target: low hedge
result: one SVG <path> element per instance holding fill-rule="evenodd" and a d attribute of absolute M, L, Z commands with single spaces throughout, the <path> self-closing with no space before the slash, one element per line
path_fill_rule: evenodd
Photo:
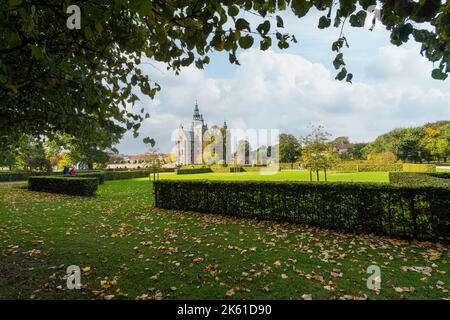
<path fill-rule="evenodd" d="M 39 172 L 19 171 L 9 171 L 5 172 L 0 172 L 0 182 L 19 181 L 26 181 L 29 177 L 34 176 L 52 176 L 61 174 L 61 172 Z"/>
<path fill-rule="evenodd" d="M 386 172 L 386 171 L 390 172 L 395 171 L 395 172 L 404 170 L 401 163 L 387 164 L 377 163 L 369 161 L 361 160 L 354 160 L 352 161 L 343 161 L 336 164 L 333 169 L 334 170 L 342 172 L 350 171 L 361 172 L 373 172 L 382 171 Z"/>
<path fill-rule="evenodd" d="M 195 211 L 199 212 L 230 215 L 247 218 L 277 220 L 318 226 L 348 232 L 360 232 L 421 239 L 437 239 L 450 240 L 450 190 L 446 188 L 425 186 L 421 187 L 403 187 L 386 184 L 336 183 L 313 184 L 304 182 L 287 182 L 247 181 L 238 182 L 193 180 L 187 181 L 161 180 L 154 183 L 155 203 L 158 208 Z"/>
<path fill-rule="evenodd" d="M 206 173 L 210 173 L 214 171 L 209 167 L 203 167 L 201 168 L 181 168 L 176 170 L 176 174 L 178 175 L 185 174 L 195 174 Z"/>
<path fill-rule="evenodd" d="M 100 184 L 104 184 L 105 178 L 105 173 L 101 172 L 94 172 L 86 173 L 82 172 L 84 173 L 77 173 L 73 175 L 64 175 L 63 177 L 71 178 L 86 177 L 90 178 L 94 178 L 98 179 L 99 183 Z"/>
<path fill-rule="evenodd" d="M 436 165 L 434 164 L 414 164 L 406 163 L 404 164 L 403 165 L 403 171 L 406 172 L 427 172 L 431 173 L 432 172 L 436 172 Z"/>
<path fill-rule="evenodd" d="M 389 172 L 389 180 L 391 184 L 401 185 L 406 186 L 431 186 L 450 187 L 450 174 L 433 173 L 411 172 Z"/>
<path fill-rule="evenodd" d="M 433 173 L 428 173 L 428 175 L 440 178 L 446 179 L 450 179 L 450 172 L 435 172 Z"/>
<path fill-rule="evenodd" d="M 63 194 L 82 196 L 93 196 L 97 191 L 99 182 L 98 178 L 78 177 L 73 177 L 39 176 L 35 176 L 28 179 L 28 186 L 30 190 L 35 191 L 47 192 Z"/>
<path fill-rule="evenodd" d="M 104 172 L 105 176 L 105 180 L 113 180 L 132 179 L 137 178 L 148 177 L 150 173 L 153 173 L 153 170 L 133 170 L 129 171 L 106 171 Z"/>
<path fill-rule="evenodd" d="M 357 171 L 360 172 L 377 172 L 381 171 L 396 172 L 402 171 L 402 165 L 401 163 L 389 164 L 378 164 L 374 163 L 372 164 L 359 164 L 357 167 Z"/>
<path fill-rule="evenodd" d="M 29 173 L 21 172 L 1 172 L 0 175 L 0 182 L 13 181 L 23 181 L 27 180 L 30 175 Z"/>

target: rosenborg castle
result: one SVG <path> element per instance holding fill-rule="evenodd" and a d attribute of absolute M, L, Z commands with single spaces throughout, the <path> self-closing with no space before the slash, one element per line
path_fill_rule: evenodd
<path fill-rule="evenodd" d="M 203 154 L 205 146 L 205 134 L 208 130 L 208 126 L 204 121 L 203 116 L 199 111 L 198 104 L 196 103 L 194 110 L 193 118 L 189 130 L 184 129 L 182 125 L 178 128 L 175 139 L 177 163 L 179 165 L 185 165 L 202 164 L 204 163 Z M 231 141 L 227 137 L 227 125 L 224 121 L 223 127 L 213 126 L 215 128 L 221 130 L 223 137 L 223 153 L 222 151 L 223 162 L 230 163 L 231 159 L 231 153 L 227 141 Z"/>

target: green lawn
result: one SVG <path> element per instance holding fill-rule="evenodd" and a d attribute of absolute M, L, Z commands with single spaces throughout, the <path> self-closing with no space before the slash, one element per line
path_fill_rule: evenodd
<path fill-rule="evenodd" d="M 137 299 L 301 299 L 309 294 L 314 299 L 331 299 L 361 297 L 376 299 L 419 299 L 448 298 L 450 263 L 449 246 L 405 241 L 371 236 L 353 236 L 309 227 L 238 219 L 220 216 L 162 210 L 152 207 L 152 191 L 148 179 L 107 181 L 93 199 L 33 192 L 21 188 L 18 184 L 0 185 L 0 299 L 93 299 Z M 81 280 L 84 286 L 82 290 L 66 290 L 65 271 L 68 265 L 77 265 L 84 269 Z M 366 268 L 374 263 L 381 267 L 382 286 L 379 295 L 366 288 Z M 431 267 L 432 271 L 430 276 L 421 273 L 420 267 Z"/>
<path fill-rule="evenodd" d="M 232 173 L 215 173 L 189 174 L 177 175 L 173 173 L 164 173 L 160 174 L 160 179 L 179 179 L 183 180 L 198 179 L 225 180 L 262 180 L 281 181 L 285 180 L 290 181 L 309 181 L 309 172 L 304 170 L 286 170 L 281 172 L 269 173 L 250 172 Z M 327 175 L 328 181 L 342 181 L 365 182 L 389 183 L 389 172 L 329 172 Z M 324 181 L 324 174 L 322 171 L 320 175 L 320 180 Z M 315 176 L 313 176 L 313 180 L 315 181 Z"/>

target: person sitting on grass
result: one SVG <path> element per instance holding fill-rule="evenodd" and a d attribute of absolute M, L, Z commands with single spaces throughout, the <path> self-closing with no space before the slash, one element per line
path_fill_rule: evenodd
<path fill-rule="evenodd" d="M 76 170 L 75 167 L 71 167 L 70 171 L 69 172 L 70 175 L 75 175 L 76 174 Z"/>
<path fill-rule="evenodd" d="M 69 169 L 67 165 L 65 165 L 63 169 L 63 170 L 62 174 L 65 175 L 67 175 L 69 173 Z"/>

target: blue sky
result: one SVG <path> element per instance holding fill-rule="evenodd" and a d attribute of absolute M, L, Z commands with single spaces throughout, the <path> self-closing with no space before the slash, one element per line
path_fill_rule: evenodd
<path fill-rule="evenodd" d="M 276 129 L 299 136 L 305 134 L 311 124 L 321 124 L 334 136 L 346 135 L 356 142 L 373 140 L 378 135 L 398 127 L 410 127 L 437 120 L 450 119 L 450 81 L 436 81 L 431 78 L 432 64 L 419 54 L 420 46 L 412 41 L 400 47 L 391 45 L 388 32 L 381 27 L 371 31 L 366 28 L 352 28 L 348 25 L 343 31 L 350 45 L 344 52 L 347 69 L 354 74 L 353 84 L 339 82 L 333 79 L 336 73 L 332 65 L 334 54 L 331 50 L 331 43 L 337 39 L 340 30 L 333 28 L 322 30 L 316 28 L 320 13 L 314 12 L 299 20 L 291 13 L 283 13 L 285 31 L 297 36 L 298 44 L 292 43 L 288 50 L 280 50 L 275 46 L 265 52 L 260 52 L 256 41 L 254 48 L 239 53 L 240 66 L 230 65 L 227 53 L 212 53 L 210 63 L 203 71 L 192 67 L 185 68 L 178 77 L 159 63 L 146 64 L 142 68 L 163 87 L 154 100 L 144 98 L 136 105 L 136 110 L 144 107 L 151 115 L 142 125 L 141 134 L 136 140 L 128 133 L 118 146 L 119 152 L 127 154 L 140 154 L 146 151 L 142 138 L 146 136 L 154 137 L 161 152 L 170 152 L 173 146 L 172 133 L 180 124 L 189 127 L 196 98 L 207 124 L 222 124 L 225 119 L 231 128 Z M 247 19 L 257 23 L 257 18 L 250 14 Z"/>

